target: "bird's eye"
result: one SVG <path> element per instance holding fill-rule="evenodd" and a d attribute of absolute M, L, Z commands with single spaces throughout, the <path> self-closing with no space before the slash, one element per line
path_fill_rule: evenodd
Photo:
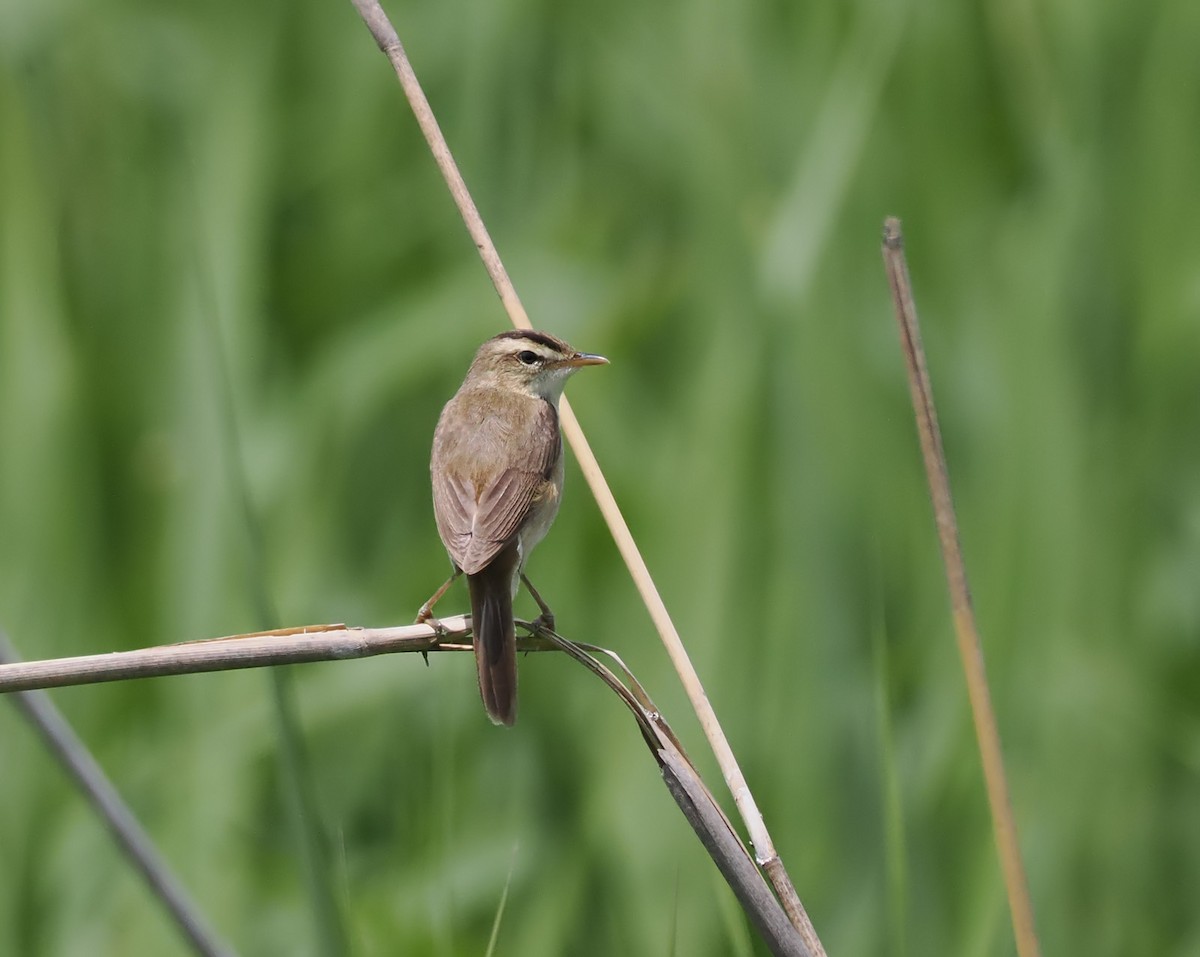
<path fill-rule="evenodd" d="M 534 365 L 539 361 L 539 356 L 531 350 L 523 350 L 517 354 L 517 357 L 520 362 L 528 366 Z"/>

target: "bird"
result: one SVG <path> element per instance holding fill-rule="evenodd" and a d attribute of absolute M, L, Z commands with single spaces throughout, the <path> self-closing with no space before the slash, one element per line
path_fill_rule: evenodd
<path fill-rule="evenodd" d="M 582 367 L 608 364 L 603 356 L 577 351 L 562 340 L 539 330 L 514 330 L 494 336 L 480 346 L 458 391 L 443 408 L 434 433 L 430 465 L 434 510 L 438 532 L 453 564 L 453 575 L 421 608 L 416 621 L 434 623 L 433 606 L 461 574 L 467 578 L 479 689 L 488 716 L 496 725 L 514 725 L 517 707 L 517 671 L 513 601 L 522 580 L 542 611 L 538 622 L 552 629 L 555 616 L 522 572 L 531 552 L 547 533 L 559 509 L 564 479 L 563 452 L 558 405 L 566 380 Z"/>

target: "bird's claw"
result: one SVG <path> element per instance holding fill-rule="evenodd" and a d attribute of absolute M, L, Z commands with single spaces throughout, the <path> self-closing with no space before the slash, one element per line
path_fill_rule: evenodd
<path fill-rule="evenodd" d="M 442 640 L 449 636 L 449 631 L 439 619 L 433 617 L 430 610 L 424 607 L 419 612 L 415 624 L 426 624 L 435 632 L 430 642 L 430 649 L 438 646 Z M 429 663 L 428 653 L 429 649 L 421 649 L 421 654 L 427 667 Z"/>

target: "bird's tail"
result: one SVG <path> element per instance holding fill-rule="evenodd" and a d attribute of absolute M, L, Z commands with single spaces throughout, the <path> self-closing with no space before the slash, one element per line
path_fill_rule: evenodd
<path fill-rule="evenodd" d="M 512 598 L 512 581 L 517 572 L 518 554 L 515 542 L 499 553 L 489 565 L 476 574 L 468 576 L 475 653 L 481 697 L 488 715 L 494 723 L 510 726 L 515 723 L 517 698 L 517 667 Z"/>

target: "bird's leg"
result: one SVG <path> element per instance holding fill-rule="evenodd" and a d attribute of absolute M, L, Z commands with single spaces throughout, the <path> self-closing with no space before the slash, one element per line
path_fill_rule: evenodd
<path fill-rule="evenodd" d="M 435 592 L 421 607 L 416 618 L 417 624 L 429 622 L 435 630 L 445 631 L 444 627 L 433 616 L 432 612 L 435 605 L 444 595 L 462 573 L 457 567 L 450 578 L 441 586 Z"/>
<path fill-rule="evenodd" d="M 432 612 L 435 605 L 462 573 L 460 569 L 456 568 L 451 576 L 421 607 L 416 618 L 416 624 L 428 623 L 434 631 L 433 645 L 437 644 L 449 633 L 438 619 L 434 618 Z M 423 658 L 428 666 L 428 651 L 421 651 Z"/>
<path fill-rule="evenodd" d="M 531 625 L 535 631 L 543 627 L 548 631 L 554 631 L 555 623 L 555 618 L 554 614 L 524 573 L 522 572 L 520 577 L 526 588 L 539 607 L 541 614 Z"/>

